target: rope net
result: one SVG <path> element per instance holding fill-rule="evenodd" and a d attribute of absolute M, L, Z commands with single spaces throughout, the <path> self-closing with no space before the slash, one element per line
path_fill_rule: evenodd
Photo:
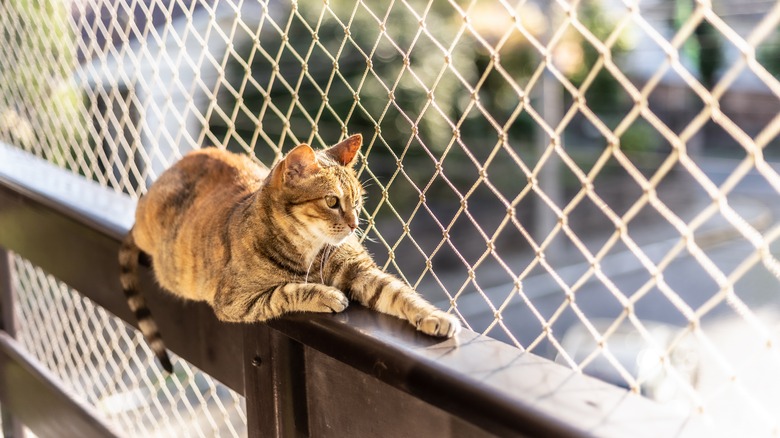
<path fill-rule="evenodd" d="M 139 197 L 161 172 L 190 150 L 210 145 L 253 155 L 270 164 L 299 142 L 325 146 L 358 131 L 365 139 L 359 171 L 369 194 L 362 216 L 366 244 L 379 262 L 441 307 L 457 314 L 467 327 L 710 420 L 727 430 L 777 434 L 780 385 L 776 294 L 779 285 L 780 111 L 780 3 L 766 1 L 614 0 L 549 1 L 421 0 L 306 2 L 235 0 L 8 0 L 0 17 L 0 138 L 114 190 Z M 142 436 L 187 424 L 206 436 L 223 427 L 238 435 L 246 425 L 239 398 L 190 367 L 182 379 L 163 385 L 138 337 L 112 317 L 19 258 L 19 297 L 24 344 L 92 403 L 103 406 L 114 396 L 135 394 L 139 413 L 106 412 Z M 91 327 L 74 337 L 54 336 L 86 324 L 100 326 L 101 339 Z M 86 361 L 84 351 L 106 361 Z M 190 415 L 207 419 L 192 426 Z M 122 369 L 122 381 L 109 379 Z"/>

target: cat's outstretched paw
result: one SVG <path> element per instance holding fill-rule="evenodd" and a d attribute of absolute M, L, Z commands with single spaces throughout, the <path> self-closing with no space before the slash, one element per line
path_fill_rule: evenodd
<path fill-rule="evenodd" d="M 434 336 L 451 338 L 461 330 L 461 325 L 459 320 L 454 316 L 439 310 L 436 310 L 426 315 L 420 315 L 415 324 L 417 330 L 429 335 Z"/>
<path fill-rule="evenodd" d="M 329 313 L 336 313 L 344 311 L 348 306 L 349 302 L 344 293 L 334 288 L 324 287 L 321 290 L 317 291 L 317 295 L 313 297 L 308 310 L 316 312 Z"/>

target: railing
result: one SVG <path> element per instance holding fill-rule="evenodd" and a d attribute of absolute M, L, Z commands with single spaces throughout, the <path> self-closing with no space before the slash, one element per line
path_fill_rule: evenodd
<path fill-rule="evenodd" d="M 293 315 L 265 324 L 243 325 L 219 323 L 207 305 L 182 302 L 157 289 L 147 272 L 142 287 L 171 350 L 246 398 L 247 429 L 239 433 L 257 437 L 278 436 L 514 436 L 665 436 L 699 429 L 700 424 L 643 398 L 468 330 L 454 339 L 444 341 L 420 335 L 405 322 L 355 306 L 340 315 Z M 8 146 L 0 145 L 0 246 L 16 253 L 80 291 L 90 300 L 131 324 L 136 324 L 119 288 L 116 252 L 132 218 L 133 202 L 125 195 L 114 193 Z M 41 437 L 121 435 L 96 407 L 83 404 L 15 340 L 14 294 L 8 252 L 1 252 L 3 332 L 0 336 L 0 403 L 6 428 L 18 420 Z M 80 359 L 104 362 L 106 356 Z M 157 367 L 151 362 L 142 366 Z"/>
<path fill-rule="evenodd" d="M 173 337 L 177 373 L 170 378 L 159 372 L 115 293 L 114 245 L 130 225 L 132 205 L 161 172 L 189 150 L 211 145 L 256 156 L 269 165 L 300 141 L 323 147 L 355 132 L 366 139 L 358 169 L 369 193 L 361 216 L 366 245 L 383 268 L 395 273 L 474 332 L 451 354 L 470 364 L 473 343 L 495 346 L 498 356 L 524 361 L 536 355 L 651 398 L 686 417 L 708 421 L 725 434 L 776 434 L 780 427 L 780 338 L 776 293 L 780 288 L 780 3 L 757 0 L 589 0 L 519 1 L 369 0 L 312 2 L 251 0 L 6 0 L 0 10 L 0 140 L 71 172 L 68 178 L 41 187 L 34 164 L 22 175 L 6 162 L 10 221 L 0 230 L 10 250 L 12 310 L 5 306 L 10 363 L 40 362 L 45 382 L 62 381 L 68 394 L 102 413 L 108 423 L 132 436 L 211 435 L 238 436 L 257 429 L 257 412 L 245 393 L 249 328 L 218 326 L 206 307 L 175 302 L 153 293 L 166 337 Z M 288 319 L 260 337 L 289 336 L 304 347 L 280 347 L 278 364 L 331 356 L 373 376 L 395 365 L 388 382 L 455 417 L 495 432 L 517 425 L 489 426 L 448 404 L 472 394 L 474 412 L 516 408 L 528 387 L 509 385 L 477 396 L 461 385 L 490 375 L 480 366 L 443 370 L 442 384 L 420 396 L 420 364 L 437 355 L 392 327 L 395 322 L 353 309 L 341 318 Z M 321 403 L 294 404 L 322 393 L 297 384 L 286 390 L 282 412 L 299 412 L 277 424 L 279 429 L 315 424 Z M 346 356 L 323 342 L 330 336 L 392 347 L 378 363 L 355 348 Z M 568 393 L 586 414 L 551 417 L 576 429 L 593 430 L 587 409 Z M 33 221 L 41 211 L 59 211 L 61 234 Z M 83 200 L 55 190 L 86 186 L 89 180 L 101 187 Z M 262 366 L 255 371 L 291 381 L 301 380 Z M 322 345 L 300 339 L 304 329 L 322 338 Z M 475 332 L 512 346 L 513 350 L 479 337 Z M 305 382 L 318 381 L 307 364 Z M 40 176 L 63 174 L 47 168 Z"/>

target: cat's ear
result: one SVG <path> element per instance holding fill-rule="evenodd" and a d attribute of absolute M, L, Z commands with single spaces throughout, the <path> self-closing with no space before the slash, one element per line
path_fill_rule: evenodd
<path fill-rule="evenodd" d="M 300 144 L 288 153 L 283 160 L 277 167 L 276 172 L 275 179 L 280 182 L 288 182 L 295 179 L 304 178 L 313 174 L 320 170 L 314 150 L 308 144 Z"/>
<path fill-rule="evenodd" d="M 362 134 L 355 134 L 326 150 L 325 153 L 337 162 L 343 166 L 353 166 L 357 160 L 357 153 L 362 145 Z"/>

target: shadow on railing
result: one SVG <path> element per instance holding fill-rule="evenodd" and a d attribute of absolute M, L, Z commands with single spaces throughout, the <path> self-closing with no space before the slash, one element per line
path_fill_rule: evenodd
<path fill-rule="evenodd" d="M 702 425 L 641 397 L 465 329 L 457 339 L 443 341 L 421 335 L 405 322 L 353 305 L 341 315 L 301 314 L 278 319 L 268 324 L 240 325 L 219 322 L 205 303 L 185 303 L 159 290 L 146 268 L 141 285 L 170 350 L 246 397 L 249 437 L 286 436 L 586 436 L 670 436 L 699 431 Z M 13 299 L 7 250 L 20 254 L 130 324 L 136 323 L 121 294 L 116 253 L 121 239 L 133 222 L 134 201 L 16 149 L 0 144 L 0 287 L 4 333 L 0 333 L 0 391 L 5 435 L 18 433 L 21 423 L 40 436 L 104 436 L 118 433 L 93 408 L 75 399 L 14 340 Z"/>

